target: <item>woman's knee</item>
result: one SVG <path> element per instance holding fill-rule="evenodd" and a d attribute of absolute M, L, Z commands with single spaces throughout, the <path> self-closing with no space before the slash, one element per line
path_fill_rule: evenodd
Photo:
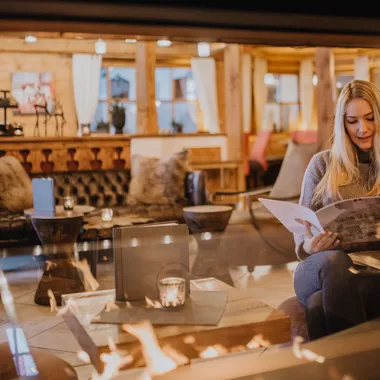
<path fill-rule="evenodd" d="M 325 265 L 326 269 L 331 270 L 337 269 L 338 270 L 345 269 L 343 270 L 348 270 L 353 264 L 352 260 L 351 259 L 348 254 L 342 251 L 337 250 L 335 251 L 330 251 L 332 252 L 328 255 L 327 260 Z"/>

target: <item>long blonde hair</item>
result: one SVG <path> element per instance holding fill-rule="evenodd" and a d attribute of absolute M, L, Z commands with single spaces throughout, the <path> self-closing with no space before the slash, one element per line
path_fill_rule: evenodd
<path fill-rule="evenodd" d="M 371 105 L 373 111 L 375 124 L 375 129 L 372 152 L 372 167 L 370 171 L 372 176 L 369 183 L 375 183 L 369 191 L 367 195 L 372 196 L 380 195 L 380 90 L 371 82 L 360 80 L 353 80 L 344 86 L 337 101 L 334 122 L 334 128 L 332 142 L 331 152 L 327 169 L 325 174 L 313 193 L 313 205 L 325 204 L 329 198 L 333 201 L 341 199 L 339 191 L 339 186 L 353 183 L 360 179 L 358 152 L 345 129 L 345 117 L 347 104 L 353 99 L 358 98 L 365 100 Z"/>

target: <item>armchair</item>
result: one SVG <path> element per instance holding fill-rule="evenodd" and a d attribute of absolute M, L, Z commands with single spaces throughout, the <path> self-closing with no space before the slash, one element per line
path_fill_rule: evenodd
<path fill-rule="evenodd" d="M 257 203 L 259 198 L 268 198 L 293 202 L 298 202 L 301 192 L 303 177 L 309 163 L 314 154 L 317 153 L 319 147 L 318 143 L 299 144 L 290 139 L 287 149 L 279 174 L 273 186 L 263 187 L 251 191 L 235 192 L 221 192 L 209 193 L 208 199 L 209 203 L 216 203 L 218 197 L 222 196 L 223 198 L 231 196 L 236 197 L 248 208 L 251 224 L 259 234 L 261 239 L 265 242 L 267 246 L 279 253 L 288 257 L 295 252 L 289 252 L 289 243 L 284 242 L 283 238 L 289 239 L 293 240 L 293 235 L 263 206 Z M 274 239 L 273 234 L 274 225 L 278 232 L 282 239 Z M 264 214 L 266 215 L 265 220 L 259 216 Z"/>

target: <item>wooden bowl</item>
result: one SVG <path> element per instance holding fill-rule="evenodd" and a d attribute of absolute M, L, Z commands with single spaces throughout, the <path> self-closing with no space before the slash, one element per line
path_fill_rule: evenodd
<path fill-rule="evenodd" d="M 202 205 L 198 206 L 192 206 L 183 208 L 184 217 L 189 228 L 191 233 L 202 232 L 224 232 L 227 226 L 231 216 L 233 209 L 233 207 L 225 205 Z"/>

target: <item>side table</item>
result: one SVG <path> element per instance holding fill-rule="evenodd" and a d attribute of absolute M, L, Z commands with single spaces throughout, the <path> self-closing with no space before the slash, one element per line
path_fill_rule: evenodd
<path fill-rule="evenodd" d="M 233 281 L 230 275 L 228 265 L 219 254 L 220 245 L 223 238 L 223 234 L 229 222 L 233 209 L 233 207 L 225 205 L 203 205 L 199 206 L 190 206 L 183 209 L 185 220 L 189 228 L 191 234 L 196 238 L 198 245 L 198 251 L 195 260 L 191 269 L 191 274 L 193 278 L 203 278 L 214 277 L 232 286 L 233 286 Z"/>
<path fill-rule="evenodd" d="M 44 271 L 37 287 L 34 300 L 38 305 L 49 306 L 50 302 L 48 294 L 49 288 L 53 293 L 59 306 L 61 304 L 61 298 L 62 294 L 83 292 L 85 289 L 83 280 L 76 267 L 71 263 L 74 256 L 74 246 L 80 233 L 83 223 L 83 214 L 72 212 L 59 212 L 52 216 L 46 216 L 35 214 L 31 214 L 31 221 L 42 244 L 44 253 L 48 259 L 44 263 Z"/>

